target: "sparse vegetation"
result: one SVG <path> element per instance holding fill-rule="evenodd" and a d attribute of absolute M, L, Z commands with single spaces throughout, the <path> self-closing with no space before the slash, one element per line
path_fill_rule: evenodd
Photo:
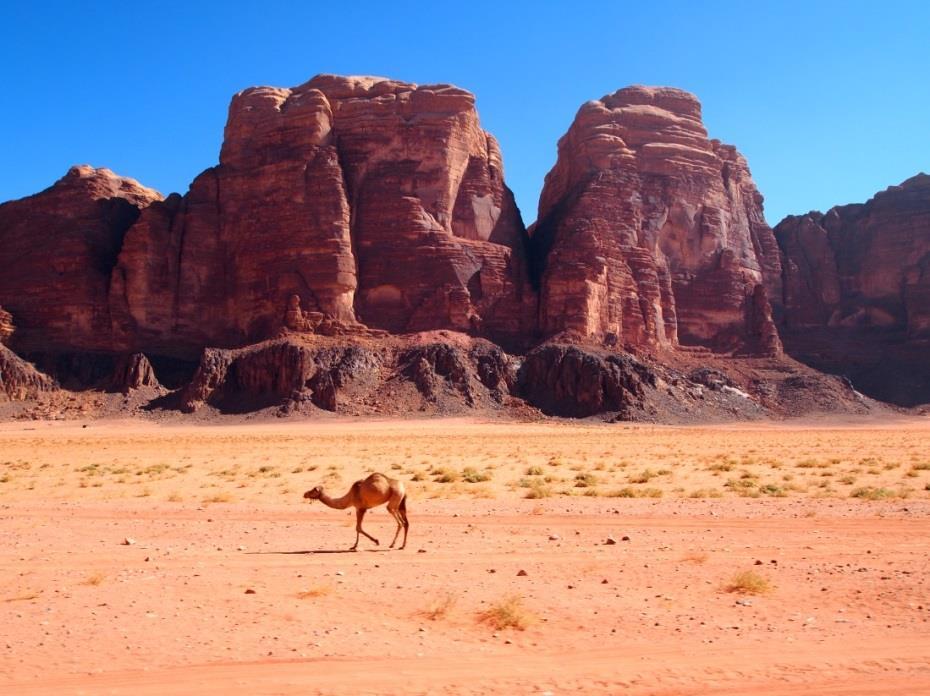
<path fill-rule="evenodd" d="M 476 483 L 485 482 L 491 480 L 491 474 L 486 471 L 480 471 L 473 467 L 465 467 L 462 471 L 462 480 L 468 483 Z"/>
<path fill-rule="evenodd" d="M 535 617 L 525 606 L 521 597 L 514 595 L 503 599 L 485 610 L 479 613 L 479 620 L 497 630 L 509 629 L 524 630 L 535 621 Z"/>
<path fill-rule="evenodd" d="M 876 487 L 862 487 L 853 490 L 850 494 L 850 497 L 869 500 L 878 500 L 898 497 L 896 493 L 888 488 Z"/>
<path fill-rule="evenodd" d="M 437 483 L 452 483 L 460 479 L 460 473 L 456 470 L 450 467 L 439 467 L 432 469 L 433 481 Z"/>
<path fill-rule="evenodd" d="M 429 606 L 418 613 L 428 619 L 434 621 L 444 618 L 448 615 L 455 605 L 457 601 L 457 596 L 451 592 L 444 592 L 427 605 Z"/>
<path fill-rule="evenodd" d="M 771 590 L 771 585 L 768 579 L 756 572 L 751 570 L 736 573 L 724 587 L 725 591 L 733 593 L 757 595 L 766 593 Z"/>
<path fill-rule="evenodd" d="M 575 487 L 585 488 L 597 485 L 598 477 L 591 473 L 580 473 L 575 476 Z"/>
<path fill-rule="evenodd" d="M 528 499 L 538 499 L 550 497 L 552 496 L 552 489 L 542 481 L 536 480 L 531 482 L 528 490 L 524 497 Z"/>
<path fill-rule="evenodd" d="M 699 552 L 695 551 L 684 554 L 681 559 L 682 562 L 687 562 L 697 564 L 703 564 L 708 558 L 708 554 L 704 552 Z"/>
<path fill-rule="evenodd" d="M 306 590 L 297 593 L 297 599 L 309 599 L 321 597 L 330 594 L 332 591 L 332 585 L 315 585 Z"/>
<path fill-rule="evenodd" d="M 658 498 L 663 496 L 663 490 L 656 488 L 640 488 L 625 487 L 618 489 L 614 489 L 606 494 L 607 497 L 620 498 Z"/>
<path fill-rule="evenodd" d="M 631 475 L 628 479 L 628 483 L 639 484 L 646 483 L 659 475 L 656 472 L 650 469 L 645 469 L 638 474 Z"/>

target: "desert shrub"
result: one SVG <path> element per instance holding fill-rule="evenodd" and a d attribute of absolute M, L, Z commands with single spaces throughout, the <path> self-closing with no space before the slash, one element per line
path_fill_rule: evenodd
<path fill-rule="evenodd" d="M 597 477 L 591 473 L 580 473 L 575 476 L 575 487 L 585 488 L 595 486 L 598 481 Z"/>
<path fill-rule="evenodd" d="M 770 484 L 765 484 L 759 487 L 758 490 L 761 494 L 773 497 L 786 497 L 787 493 L 784 488 L 776 484 L 768 483 Z"/>
<path fill-rule="evenodd" d="M 525 606 L 521 597 L 514 595 L 501 600 L 479 614 L 479 620 L 497 630 L 512 628 L 516 630 L 525 630 L 536 618 Z"/>
<path fill-rule="evenodd" d="M 468 483 L 476 483 L 489 481 L 491 477 L 490 473 L 479 471 L 473 467 L 465 467 L 462 472 L 462 480 Z"/>
<path fill-rule="evenodd" d="M 658 476 L 658 474 L 650 469 L 645 469 L 638 474 L 635 474 L 628 477 L 628 482 L 635 484 L 641 484 L 649 482 L 652 479 Z"/>
<path fill-rule="evenodd" d="M 450 467 L 440 467 L 433 469 L 432 473 L 434 482 L 441 483 L 452 483 L 458 480 L 460 475 L 458 471 Z"/>
<path fill-rule="evenodd" d="M 524 498 L 531 499 L 538 499 L 551 497 L 552 493 L 551 488 L 541 481 L 532 481 Z"/>
<path fill-rule="evenodd" d="M 432 600 L 428 606 L 419 612 L 420 615 L 430 620 L 435 621 L 447 616 L 454 606 L 457 600 L 457 596 L 451 592 L 444 592 L 436 598 Z"/>
<path fill-rule="evenodd" d="M 879 500 L 897 497 L 896 493 L 890 489 L 877 487 L 862 487 L 853 490 L 850 494 L 850 497 L 869 500 Z"/>
<path fill-rule="evenodd" d="M 751 570 L 747 570 L 734 575 L 724 587 L 725 591 L 742 594 L 752 594 L 754 595 L 763 594 L 771 590 L 771 585 L 769 580 L 760 574 Z"/>

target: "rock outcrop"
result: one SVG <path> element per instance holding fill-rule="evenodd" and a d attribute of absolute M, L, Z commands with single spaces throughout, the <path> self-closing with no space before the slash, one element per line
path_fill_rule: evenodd
<path fill-rule="evenodd" d="M 874 397 L 906 405 L 930 402 L 930 362 L 927 358 L 930 347 L 930 176 L 921 174 L 877 194 L 866 203 L 834 207 L 825 214 L 817 212 L 787 217 L 774 228 L 783 257 L 784 293 L 774 304 L 787 351 L 816 368 L 847 375 L 858 389 Z"/>
<path fill-rule="evenodd" d="M 646 409 L 645 387 L 656 388 L 656 374 L 631 355 L 581 349 L 572 345 L 546 344 L 529 352 L 521 368 L 519 381 L 522 397 L 548 415 L 575 417 L 586 417 L 605 412 L 617 412 L 621 419 L 629 420 Z"/>
<path fill-rule="evenodd" d="M 279 407 L 287 411 L 310 405 L 325 411 L 409 414 L 411 410 L 443 413 L 458 412 L 473 408 L 498 408 L 509 394 L 516 380 L 516 366 L 512 358 L 488 341 L 450 335 L 446 338 L 427 334 L 413 340 L 391 338 L 377 341 L 327 340 L 319 336 L 306 341 L 299 337 L 270 340 L 240 349 L 206 349 L 191 384 L 181 391 L 179 407 L 186 412 L 196 411 L 206 405 L 224 412 L 245 412 L 270 407 Z"/>
<path fill-rule="evenodd" d="M 14 326 L 12 320 L 12 315 L 7 311 L 0 307 L 0 344 L 4 344 L 8 342 L 14 331 Z"/>
<path fill-rule="evenodd" d="M 160 385 L 153 368 L 145 354 L 136 353 L 123 356 L 116 362 L 111 376 L 109 388 L 114 391 L 118 391 L 127 394 L 134 390 L 144 388 L 158 388 Z"/>
<path fill-rule="evenodd" d="M 168 353 L 197 352 L 205 345 L 235 346 L 272 337 L 296 302 L 303 312 L 348 326 L 356 322 L 395 333 L 445 328 L 487 336 L 506 342 L 522 340 L 532 327 L 534 300 L 523 261 L 524 228 L 512 195 L 504 183 L 500 151 L 494 138 L 481 129 L 471 93 L 449 85 L 420 86 L 381 78 L 319 76 L 294 89 L 256 87 L 237 94 L 231 103 L 219 165 L 198 176 L 185 196 L 173 196 L 147 209 L 127 236 L 114 273 L 110 298 L 120 346 Z"/>
<path fill-rule="evenodd" d="M 41 392 L 50 391 L 56 388 L 54 380 L 36 370 L 34 366 L 21 358 L 5 345 L 15 331 L 11 314 L 0 307 L 0 398 L 15 400 L 21 400 L 34 397 Z"/>
<path fill-rule="evenodd" d="M 558 162 L 546 178 L 537 222 L 528 234 L 504 178 L 498 143 L 480 127 L 473 95 L 452 85 L 418 85 L 380 78 L 319 76 L 295 88 L 256 87 L 232 99 L 219 163 L 196 177 L 186 194 L 166 197 L 102 168 L 75 167 L 49 190 L 0 206 L 0 305 L 0 344 L 0 393 L 18 398 L 61 387 L 63 401 L 80 392 L 121 391 L 108 401 L 140 408 L 243 412 L 266 408 L 365 414 L 455 413 L 508 408 L 559 416 L 652 419 L 747 418 L 803 411 L 805 399 L 845 412 L 873 407 L 844 380 L 819 375 L 781 355 L 778 321 L 790 339 L 793 353 L 866 384 L 881 381 L 897 358 L 921 378 L 930 331 L 927 177 L 918 177 L 864 204 L 787 220 L 779 228 L 780 252 L 745 160 L 734 148 L 708 138 L 695 97 L 671 88 L 630 87 L 584 105 L 559 145 Z M 885 366 L 859 380 L 849 363 Z"/>
<path fill-rule="evenodd" d="M 5 345 L 0 344 L 0 397 L 13 400 L 23 400 L 36 397 L 40 393 L 54 390 L 56 386 L 54 380 L 39 371 L 30 363 L 21 358 Z"/>
<path fill-rule="evenodd" d="M 719 351 L 777 354 L 781 348 L 771 320 L 768 296 L 780 294 L 780 268 L 776 242 L 762 215 L 762 197 L 754 186 L 745 159 L 732 147 L 708 138 L 701 120 L 700 103 L 691 94 L 672 88 L 629 87 L 582 106 L 568 132 L 559 142 L 557 163 L 547 176 L 540 201 L 538 221 L 530 232 L 534 271 L 540 287 L 540 325 L 545 335 L 566 332 L 638 346 L 674 347 L 680 344 L 706 346 Z"/>
<path fill-rule="evenodd" d="M 139 216 L 140 211 L 162 196 L 131 179 L 120 177 L 107 169 L 76 166 L 50 188 L 32 196 L 0 205 L 0 303 L 16 317 L 17 331 L 12 344 L 19 350 L 110 350 L 113 346 L 108 296 L 111 275 L 126 232 Z"/>

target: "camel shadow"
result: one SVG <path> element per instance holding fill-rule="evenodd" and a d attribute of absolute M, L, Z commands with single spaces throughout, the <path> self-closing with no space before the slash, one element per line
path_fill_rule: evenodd
<path fill-rule="evenodd" d="M 371 553 L 380 553 L 393 551 L 395 549 L 383 548 L 376 548 L 372 549 L 361 550 L 341 549 L 326 549 L 308 550 L 286 551 L 264 551 L 246 552 L 246 555 L 301 555 L 324 554 Z"/>

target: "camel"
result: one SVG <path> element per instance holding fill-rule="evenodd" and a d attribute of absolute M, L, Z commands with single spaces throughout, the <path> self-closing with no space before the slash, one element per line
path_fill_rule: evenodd
<path fill-rule="evenodd" d="M 387 503 L 387 509 L 398 524 L 390 549 L 394 547 L 401 529 L 404 529 L 404 538 L 400 550 L 405 549 L 409 525 L 406 512 L 406 495 L 404 483 L 400 480 L 389 478 L 377 472 L 353 483 L 348 493 L 338 498 L 332 498 L 326 494 L 320 485 L 305 492 L 303 498 L 311 500 L 319 500 L 327 506 L 336 509 L 345 509 L 351 506 L 356 509 L 356 542 L 349 550 L 356 551 L 360 535 L 366 536 L 378 546 L 380 542 L 362 529 L 362 521 L 368 509 Z"/>

